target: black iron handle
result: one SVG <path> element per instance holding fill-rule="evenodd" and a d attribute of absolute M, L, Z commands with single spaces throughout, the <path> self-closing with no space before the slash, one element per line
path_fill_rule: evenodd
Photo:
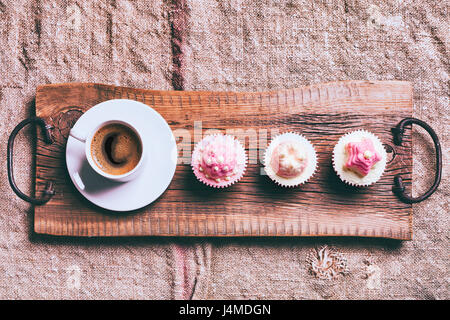
<path fill-rule="evenodd" d="M 44 141 L 48 144 L 52 144 L 51 132 L 52 126 L 46 124 L 42 118 L 36 117 L 30 117 L 20 122 L 13 130 L 10 135 L 8 140 L 7 153 L 7 161 L 8 177 L 10 185 L 14 192 L 22 199 L 26 201 L 36 205 L 40 205 L 44 204 L 49 201 L 54 194 L 53 186 L 52 182 L 47 182 L 42 198 L 37 198 L 31 197 L 23 193 L 17 186 L 14 179 L 13 164 L 13 154 L 14 142 L 15 138 L 21 129 L 27 125 L 31 123 L 35 123 L 41 127 L 43 131 L 44 135 Z"/>
<path fill-rule="evenodd" d="M 419 125 L 429 133 L 434 143 L 436 156 L 436 173 L 434 182 L 430 189 L 422 195 L 418 197 L 411 197 L 405 193 L 405 187 L 402 179 L 400 175 L 396 175 L 394 178 L 394 183 L 393 192 L 397 194 L 401 201 L 409 204 L 421 202 L 431 196 L 435 192 L 439 185 L 441 180 L 442 170 L 442 153 L 440 143 L 437 135 L 433 129 L 429 125 L 423 121 L 415 118 L 405 118 L 397 124 L 396 128 L 392 128 L 392 132 L 394 137 L 394 143 L 397 145 L 402 145 L 405 126 L 415 124 Z"/>

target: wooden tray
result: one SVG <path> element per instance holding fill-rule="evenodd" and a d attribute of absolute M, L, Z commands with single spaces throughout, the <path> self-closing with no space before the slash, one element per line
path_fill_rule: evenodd
<path fill-rule="evenodd" d="M 270 92 L 201 92 L 145 90 L 90 83 L 53 84 L 38 87 L 36 98 L 36 114 L 55 127 L 53 131 L 55 143 L 48 145 L 38 136 L 36 158 L 36 195 L 41 194 L 47 180 L 54 181 L 56 194 L 47 204 L 35 207 L 34 229 L 36 233 L 71 236 L 317 236 L 350 236 L 381 237 L 408 240 L 412 238 L 412 206 L 401 202 L 392 192 L 393 176 L 400 173 L 406 182 L 411 182 L 412 162 L 412 145 L 410 129 L 406 133 L 403 147 L 393 146 L 391 130 L 401 119 L 412 116 L 412 89 L 410 83 L 397 81 L 343 81 Z M 65 159 L 65 145 L 69 129 L 85 110 L 103 101 L 118 98 L 138 100 L 156 109 L 167 121 L 177 137 L 180 148 L 192 147 L 200 139 L 197 121 L 201 121 L 202 134 L 208 129 L 231 130 L 239 139 L 245 139 L 245 145 L 251 161 L 244 177 L 239 183 L 222 190 L 211 189 L 196 181 L 188 162 L 191 153 L 181 155 L 173 181 L 165 193 L 154 203 L 138 211 L 127 213 L 111 213 L 96 207 L 82 197 L 72 184 L 66 170 Z M 249 137 L 256 132 L 260 140 L 266 131 L 268 140 L 272 130 L 301 132 L 315 145 L 319 160 L 319 170 L 308 183 L 299 188 L 285 189 L 276 186 L 267 176 L 261 175 L 261 160 L 265 143 Z M 391 158 L 382 179 L 374 185 L 359 189 L 346 186 L 338 179 L 331 166 L 331 153 L 335 143 L 343 133 L 362 128 L 377 134 L 385 144 Z M 189 133 L 193 141 L 184 138 Z"/>

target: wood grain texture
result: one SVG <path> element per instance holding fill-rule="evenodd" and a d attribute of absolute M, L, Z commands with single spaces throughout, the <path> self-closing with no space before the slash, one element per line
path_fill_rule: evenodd
<path fill-rule="evenodd" d="M 145 90 L 90 83 L 55 84 L 37 87 L 36 114 L 55 126 L 54 133 L 55 143 L 47 146 L 38 136 L 36 155 L 36 195 L 41 193 L 47 180 L 53 180 L 57 194 L 45 205 L 35 207 L 34 230 L 38 233 L 73 236 L 338 236 L 382 237 L 409 240 L 412 236 L 412 206 L 399 201 L 391 191 L 394 175 L 401 174 L 405 181 L 411 182 L 412 164 L 412 143 L 409 129 L 402 147 L 394 146 L 390 129 L 402 119 L 412 115 L 412 89 L 410 83 L 398 81 L 343 81 L 270 92 L 202 92 Z M 129 213 L 111 213 L 96 207 L 82 197 L 72 184 L 65 167 L 65 145 L 69 129 L 85 110 L 103 101 L 117 98 L 131 99 L 143 102 L 156 110 L 167 120 L 179 142 L 179 163 L 171 185 L 159 199 L 145 208 Z M 221 190 L 210 189 L 196 180 L 189 166 L 189 153 L 181 154 L 182 148 L 193 150 L 194 143 L 200 139 L 194 127 L 201 121 L 202 134 L 210 128 L 234 134 L 244 142 L 251 162 L 243 179 L 229 188 Z M 360 189 L 347 186 L 338 179 L 331 165 L 331 155 L 334 145 L 342 134 L 355 129 L 366 129 L 378 135 L 386 146 L 392 157 L 381 180 L 372 186 Z M 276 186 L 267 176 L 261 175 L 261 159 L 266 142 L 264 136 L 269 140 L 273 129 L 280 131 L 300 131 L 315 145 L 319 161 L 319 170 L 308 183 L 299 188 L 285 189 Z M 186 134 L 193 137 L 192 141 L 184 139 Z M 253 139 L 255 131 L 260 139 Z"/>

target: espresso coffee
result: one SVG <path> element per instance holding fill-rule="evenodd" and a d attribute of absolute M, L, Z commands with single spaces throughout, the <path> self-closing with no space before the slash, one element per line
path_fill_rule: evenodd
<path fill-rule="evenodd" d="M 136 133 L 132 129 L 125 125 L 120 123 L 110 123 L 102 127 L 96 131 L 91 141 L 91 156 L 97 166 L 103 171 L 108 174 L 115 175 L 122 175 L 132 170 L 140 161 L 142 154 L 142 145 L 140 140 Z"/>

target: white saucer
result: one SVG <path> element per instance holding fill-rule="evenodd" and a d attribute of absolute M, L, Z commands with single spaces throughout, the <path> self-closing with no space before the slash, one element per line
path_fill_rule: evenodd
<path fill-rule="evenodd" d="M 124 120 L 133 125 L 145 139 L 143 142 L 147 150 L 145 163 L 141 173 L 134 180 L 122 183 L 109 180 L 96 173 L 90 166 L 85 155 L 85 144 L 69 136 L 66 147 L 66 162 L 69 175 L 78 191 L 91 202 L 104 209 L 115 211 L 129 211 L 141 208 L 155 201 L 168 187 L 173 177 L 176 168 L 177 158 L 176 142 L 170 127 L 161 115 L 149 106 L 136 101 L 123 99 L 116 99 L 103 102 L 93 107 L 84 113 L 74 125 L 75 129 L 88 132 L 94 129 L 99 122 L 95 119 L 110 120 Z M 75 179 L 81 178 L 85 189 L 81 188 Z"/>

